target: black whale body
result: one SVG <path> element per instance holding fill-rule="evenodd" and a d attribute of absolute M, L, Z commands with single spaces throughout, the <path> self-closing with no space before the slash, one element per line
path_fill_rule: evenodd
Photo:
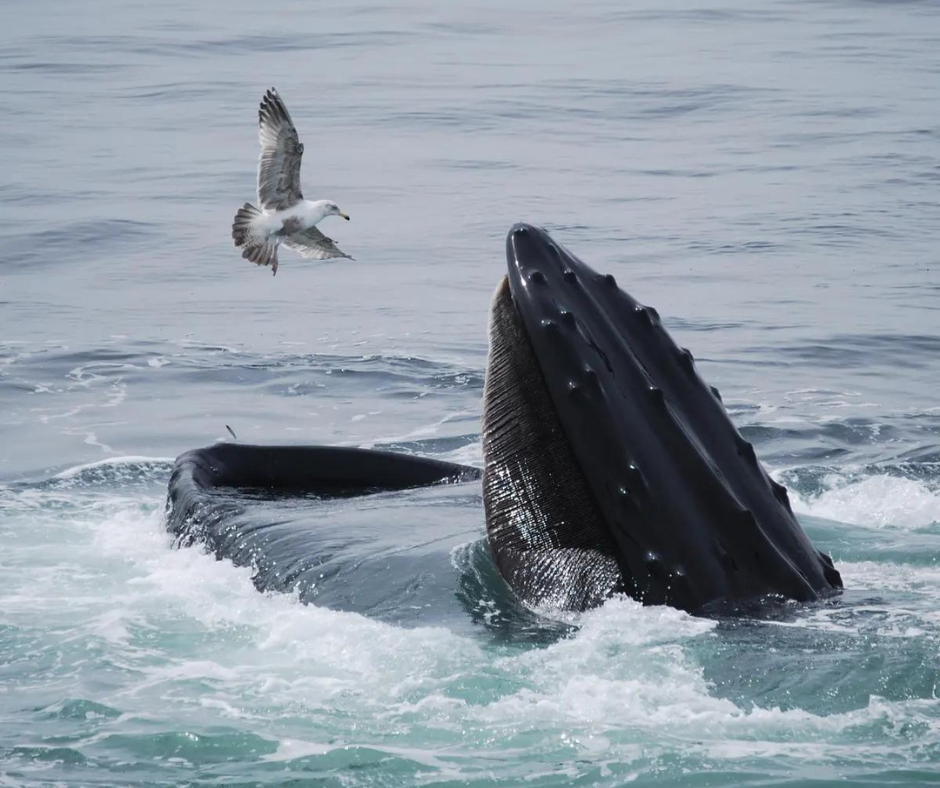
<path fill-rule="evenodd" d="M 652 308 L 641 305 L 617 287 L 613 277 L 598 274 L 536 227 L 515 225 L 507 238 L 508 276 L 497 289 L 490 316 L 490 347 L 483 410 L 483 494 L 489 549 L 501 577 L 523 603 L 579 610 L 595 606 L 614 593 L 625 593 L 647 604 L 665 604 L 693 612 L 774 596 L 807 602 L 841 589 L 841 578 L 828 557 L 814 549 L 793 514 L 784 488 L 770 479 L 725 412 L 717 393 L 698 376 L 691 354 L 675 345 Z M 331 498 L 478 479 L 479 469 L 406 454 L 335 447 L 218 445 L 180 455 L 168 484 L 167 525 L 181 547 L 201 541 L 219 557 L 254 567 L 257 586 L 285 591 L 301 588 L 316 562 L 308 528 L 289 522 L 258 523 L 246 516 L 243 501 L 259 493 L 278 496 Z"/>

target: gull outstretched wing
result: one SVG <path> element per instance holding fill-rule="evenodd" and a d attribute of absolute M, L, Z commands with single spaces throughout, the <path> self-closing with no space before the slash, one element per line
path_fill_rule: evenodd
<path fill-rule="evenodd" d="M 289 235 L 282 242 L 307 258 L 325 259 L 334 258 L 343 258 L 354 259 L 349 255 L 343 252 L 335 245 L 334 241 L 326 236 L 315 227 L 311 227 L 307 230 Z"/>
<path fill-rule="evenodd" d="M 259 135 L 261 146 L 258 171 L 258 199 L 262 208 L 279 210 L 289 208 L 303 199 L 300 183 L 300 169 L 304 149 L 285 105 L 275 89 L 271 88 L 265 94 L 261 102 L 259 112 Z"/>

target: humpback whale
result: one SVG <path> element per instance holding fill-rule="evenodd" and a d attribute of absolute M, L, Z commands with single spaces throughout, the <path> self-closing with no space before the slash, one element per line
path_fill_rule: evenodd
<path fill-rule="evenodd" d="M 177 459 L 168 486 L 167 527 L 180 547 L 203 543 L 219 557 L 254 567 L 258 587 L 294 590 L 310 570 L 308 534 L 289 522 L 263 529 L 244 516 L 244 501 L 254 495 L 339 497 L 482 479 L 487 544 L 498 574 L 523 604 L 578 611 L 602 604 L 611 594 L 624 593 L 646 604 L 663 604 L 703 615 L 720 606 L 782 598 L 808 603 L 840 590 L 843 582 L 829 557 L 813 547 L 793 513 L 785 489 L 770 478 L 725 411 L 718 391 L 703 382 L 690 351 L 677 347 L 655 312 L 620 289 L 613 276 L 599 274 L 535 226 L 517 223 L 506 237 L 507 274 L 497 287 L 490 310 L 488 357 L 482 419 L 484 470 L 402 453 L 328 446 L 253 446 L 227 442 L 187 452 Z"/>

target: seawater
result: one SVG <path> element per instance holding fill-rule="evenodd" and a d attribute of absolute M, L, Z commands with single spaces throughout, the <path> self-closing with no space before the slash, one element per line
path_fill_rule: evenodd
<path fill-rule="evenodd" d="M 482 2 L 164 3 L 4 2 L 0 44 L 0 556 L 0 784 L 14 786 L 598 785 L 717 786 L 923 785 L 940 783 L 940 404 L 936 395 L 940 353 L 940 9 L 935 2 Z M 311 506 L 355 578 L 341 604 L 310 604 L 254 591 L 250 573 L 195 549 L 173 550 L 161 519 L 166 481 L 176 453 L 226 437 L 229 424 L 242 441 L 380 446 L 477 464 L 488 300 L 504 268 L 503 235 L 514 220 L 533 221 L 662 315 L 775 477 L 787 484 L 805 529 L 841 570 L 847 591 L 827 604 L 711 621 L 618 598 L 585 615 L 512 619 L 487 562 L 478 485 Z M 229 243 L 231 215 L 254 191 L 256 101 L 273 84 L 285 98 L 305 142 L 304 193 L 335 200 L 353 219 L 322 226 L 356 261 L 312 264 L 285 251 L 277 278 L 242 261 Z"/>

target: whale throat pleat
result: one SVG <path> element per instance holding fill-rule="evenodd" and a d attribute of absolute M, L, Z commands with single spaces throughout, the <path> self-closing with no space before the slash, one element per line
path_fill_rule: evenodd
<path fill-rule="evenodd" d="M 582 611 L 601 602 L 612 593 L 623 590 L 624 582 L 606 526 L 563 431 L 541 371 L 511 297 L 507 281 L 503 279 L 494 297 L 490 323 L 490 351 L 487 369 L 483 409 L 484 495 L 489 546 L 500 573 L 512 589 L 526 604 Z"/>

